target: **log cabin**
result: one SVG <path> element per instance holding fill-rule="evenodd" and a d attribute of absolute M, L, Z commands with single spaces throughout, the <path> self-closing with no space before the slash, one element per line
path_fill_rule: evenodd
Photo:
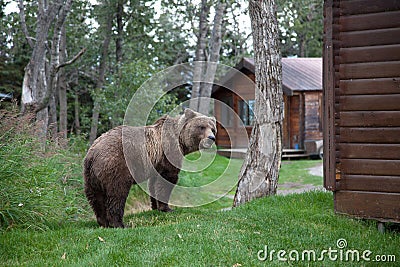
<path fill-rule="evenodd" d="M 389 0 L 383 1 L 360 0 L 356 1 L 324 0 L 324 50 L 323 54 L 324 100 L 324 187 L 334 192 L 334 207 L 336 212 L 360 218 L 373 219 L 383 222 L 400 222 L 400 1 Z"/>
<path fill-rule="evenodd" d="M 284 96 L 284 102 L 283 107 L 284 111 L 283 132 L 283 155 L 292 157 L 318 154 L 318 150 L 322 145 L 322 58 L 282 58 L 282 84 Z M 237 73 L 232 74 L 228 73 L 226 77 L 222 77 L 221 82 L 224 86 L 215 86 L 211 97 L 218 101 L 214 101 L 214 114 L 219 122 L 216 141 L 219 148 L 238 149 L 246 149 L 248 145 L 248 138 L 251 133 L 254 118 L 252 110 L 255 102 L 255 73 L 254 60 L 250 58 L 244 58 L 236 65 L 235 69 L 241 72 L 239 76 Z M 246 75 L 252 82 L 249 82 L 242 78 L 242 74 Z M 227 112 L 229 108 L 234 112 Z"/>

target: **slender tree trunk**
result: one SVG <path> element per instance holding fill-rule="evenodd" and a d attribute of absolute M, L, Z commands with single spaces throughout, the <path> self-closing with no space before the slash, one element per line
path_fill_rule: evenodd
<path fill-rule="evenodd" d="M 58 134 L 57 115 L 57 99 L 55 95 L 52 95 L 49 102 L 49 117 L 48 128 L 50 136 L 50 137 L 53 141 L 57 141 Z"/>
<path fill-rule="evenodd" d="M 221 33 L 223 17 L 224 17 L 226 9 L 226 4 L 224 0 L 220 0 L 216 9 L 215 17 L 214 18 L 212 35 L 210 41 L 210 47 L 209 58 L 208 62 L 214 63 L 216 64 L 207 64 L 207 67 L 205 77 L 206 82 L 202 84 L 200 92 L 200 100 L 198 104 L 198 111 L 203 114 L 207 115 L 209 114 L 210 102 L 213 84 L 217 67 L 217 62 L 219 61 L 220 53 L 222 38 Z"/>
<path fill-rule="evenodd" d="M 118 68 L 122 64 L 123 58 L 123 14 L 124 0 L 119 0 L 117 3 L 117 10 L 116 15 L 117 29 L 116 48 L 116 54 L 117 66 Z"/>
<path fill-rule="evenodd" d="M 210 8 L 207 3 L 207 0 L 202 0 L 201 5 L 201 9 L 199 23 L 199 32 L 197 36 L 196 60 L 194 63 L 193 84 L 192 85 L 191 98 L 189 107 L 193 110 L 198 111 L 199 105 L 199 100 L 198 98 L 200 95 L 201 82 L 203 75 L 204 70 L 203 69 L 204 62 L 206 59 L 205 53 L 206 47 L 206 39 L 208 31 L 208 26 L 207 19 L 209 12 Z"/>
<path fill-rule="evenodd" d="M 238 186 L 234 200 L 234 207 L 256 198 L 275 194 L 278 181 L 278 176 L 281 163 L 282 147 L 282 124 L 283 118 L 282 114 L 283 104 L 281 60 L 279 48 L 279 37 L 276 16 L 276 9 L 275 0 L 250 0 L 249 5 L 249 10 L 253 34 L 253 38 L 255 57 L 255 73 L 256 79 L 255 102 L 255 122 L 250 140 L 249 147 L 247 154 L 240 172 Z"/>
<path fill-rule="evenodd" d="M 67 139 L 67 84 L 64 69 L 61 69 L 58 74 L 59 78 L 58 79 L 59 103 L 59 128 L 60 138 L 65 139 Z M 65 61 L 67 57 L 66 52 L 66 36 L 65 25 L 62 29 L 61 35 L 60 52 L 60 61 L 63 62 Z"/>
<path fill-rule="evenodd" d="M 75 133 L 78 135 L 80 135 L 81 131 L 80 122 L 80 116 L 79 118 L 80 111 L 79 113 L 80 109 L 79 97 L 78 93 L 75 93 L 74 106 L 74 119 Z"/>
<path fill-rule="evenodd" d="M 299 39 L 299 51 L 300 57 L 306 57 L 306 41 L 304 37 L 302 36 L 300 36 Z"/>
<path fill-rule="evenodd" d="M 99 74 L 95 90 L 94 104 L 93 108 L 91 125 L 91 129 L 89 139 L 89 144 L 93 144 L 97 136 L 98 123 L 100 110 L 100 99 L 99 95 L 102 88 L 104 84 L 105 73 L 106 69 L 106 64 L 109 46 L 111 39 L 112 28 L 113 22 L 113 14 L 110 13 L 107 21 L 107 25 L 105 31 L 105 36 L 102 47 L 102 51 L 100 61 Z"/>

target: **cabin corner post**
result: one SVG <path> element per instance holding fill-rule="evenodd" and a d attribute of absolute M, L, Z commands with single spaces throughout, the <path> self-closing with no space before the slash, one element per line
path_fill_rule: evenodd
<path fill-rule="evenodd" d="M 324 152 L 323 158 L 324 162 L 324 187 L 328 190 L 335 191 L 336 187 L 335 167 L 336 163 L 336 158 L 335 154 L 336 149 L 335 138 L 335 112 L 334 108 L 335 100 L 335 71 L 334 64 L 333 29 L 333 0 L 325 0 L 324 7 L 324 29 L 323 52 L 323 136 L 324 142 L 323 146 Z"/>

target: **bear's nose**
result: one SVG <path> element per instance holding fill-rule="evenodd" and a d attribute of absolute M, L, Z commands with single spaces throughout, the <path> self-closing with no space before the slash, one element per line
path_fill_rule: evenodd
<path fill-rule="evenodd" d="M 211 136 L 208 136 L 209 139 L 215 142 L 215 136 L 209 135 Z"/>

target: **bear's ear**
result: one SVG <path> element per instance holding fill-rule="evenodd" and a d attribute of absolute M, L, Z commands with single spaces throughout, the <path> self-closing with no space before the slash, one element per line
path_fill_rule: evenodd
<path fill-rule="evenodd" d="M 184 116 L 186 121 L 191 119 L 197 116 L 197 113 L 191 109 L 190 108 L 186 108 L 184 111 Z"/>

